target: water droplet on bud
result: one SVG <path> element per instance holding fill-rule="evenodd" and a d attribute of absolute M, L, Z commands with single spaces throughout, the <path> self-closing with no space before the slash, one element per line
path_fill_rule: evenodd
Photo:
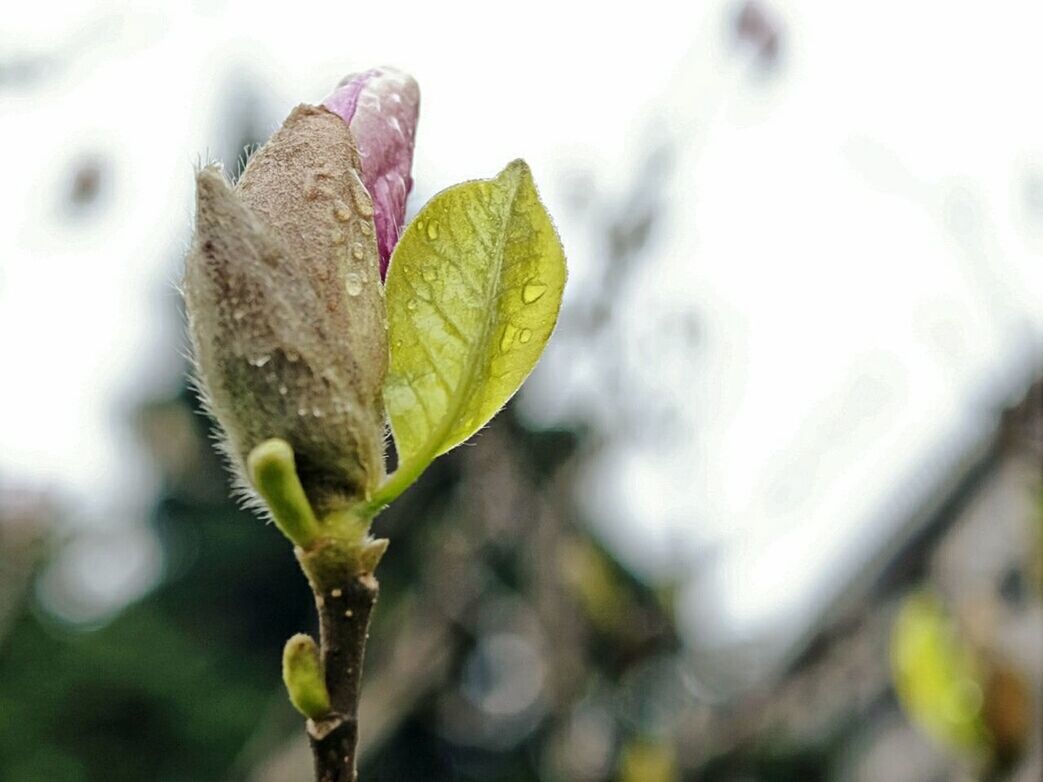
<path fill-rule="evenodd" d="M 359 181 L 356 180 L 352 182 L 351 189 L 352 197 L 356 212 L 364 218 L 372 217 L 374 213 L 374 208 L 370 197 L 364 185 Z"/>
<path fill-rule="evenodd" d="M 346 222 L 350 220 L 352 213 L 350 209 L 346 203 L 338 199 L 334 204 L 334 217 L 341 222 Z"/>

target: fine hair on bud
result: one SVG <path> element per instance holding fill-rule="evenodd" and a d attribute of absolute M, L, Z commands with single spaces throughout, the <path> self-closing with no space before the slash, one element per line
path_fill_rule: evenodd
<path fill-rule="evenodd" d="M 195 233 L 186 261 L 183 288 L 200 389 L 224 436 L 224 447 L 241 482 L 247 484 L 245 466 L 250 450 L 270 438 L 282 438 L 292 447 L 301 484 L 319 514 L 369 495 L 384 477 L 384 413 L 380 396 L 388 361 L 386 318 L 371 200 L 361 180 L 358 154 L 346 123 L 322 107 L 298 106 L 265 146 L 253 155 L 234 189 L 215 166 L 198 171 Z"/>

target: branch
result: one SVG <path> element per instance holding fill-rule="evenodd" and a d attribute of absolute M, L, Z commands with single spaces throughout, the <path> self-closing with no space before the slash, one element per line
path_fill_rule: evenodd
<path fill-rule="evenodd" d="M 378 597 L 378 582 L 371 572 L 343 578 L 324 574 L 321 568 L 314 568 L 314 553 L 298 550 L 298 558 L 312 582 L 320 621 L 320 652 L 330 704 L 330 713 L 321 719 L 308 719 L 307 728 L 314 757 L 316 782 L 357 782 L 358 712 L 363 662 L 371 613 Z"/>

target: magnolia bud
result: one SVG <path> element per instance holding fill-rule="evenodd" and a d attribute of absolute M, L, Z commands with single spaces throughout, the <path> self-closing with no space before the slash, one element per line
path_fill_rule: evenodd
<path fill-rule="evenodd" d="M 253 156 L 233 190 L 219 171 L 209 166 L 198 173 L 196 231 L 186 262 L 184 293 L 200 383 L 211 410 L 225 432 L 227 451 L 241 479 L 250 450 L 270 438 L 281 438 L 291 445 L 303 489 L 319 515 L 370 493 L 384 477 L 384 420 L 381 393 L 388 357 L 386 319 L 371 199 L 360 176 L 361 163 L 347 123 L 323 107 L 298 106 L 263 148 Z"/>

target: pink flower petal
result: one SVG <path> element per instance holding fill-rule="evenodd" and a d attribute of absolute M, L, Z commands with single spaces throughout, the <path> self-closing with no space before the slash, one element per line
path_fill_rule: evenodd
<path fill-rule="evenodd" d="M 413 78 L 392 68 L 382 67 L 346 77 L 334 92 L 323 101 L 323 106 L 340 116 L 349 126 L 357 144 L 362 162 L 362 178 L 374 204 L 374 219 L 381 260 L 381 274 L 385 276 L 391 253 L 404 227 L 406 197 L 412 187 L 411 168 L 419 106 L 419 87 Z"/>

